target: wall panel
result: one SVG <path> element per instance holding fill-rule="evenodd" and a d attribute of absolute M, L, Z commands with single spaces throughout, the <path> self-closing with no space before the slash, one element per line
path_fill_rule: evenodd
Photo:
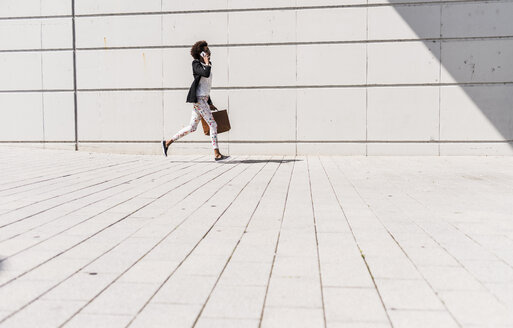
<path fill-rule="evenodd" d="M 190 47 L 197 40 L 208 40 L 213 54 L 213 81 L 212 98 L 217 107 L 229 110 L 233 130 L 220 136 L 222 150 L 235 154 L 438 155 L 511 155 L 513 147 L 513 63 L 513 26 L 510 19 L 513 14 L 513 2 L 476 0 L 260 0 L 75 0 L 76 42 L 73 46 L 72 0 L 2 0 L 0 4 L 0 65 L 1 141 L 77 142 L 80 149 L 157 153 L 161 138 L 171 136 L 190 122 L 192 106 L 184 101 L 192 78 Z M 198 131 L 174 145 L 174 153 L 204 153 L 211 151 L 208 137 Z M 75 140 L 75 109 L 77 110 L 78 140 Z"/>

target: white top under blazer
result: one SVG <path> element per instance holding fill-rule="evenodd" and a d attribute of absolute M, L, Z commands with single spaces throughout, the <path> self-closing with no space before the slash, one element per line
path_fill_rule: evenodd
<path fill-rule="evenodd" d="M 208 78 L 202 76 L 198 84 L 196 95 L 198 97 L 202 97 L 209 96 L 210 94 L 211 87 L 212 83 L 212 70 Z M 204 69 L 208 65 L 203 64 L 205 63 L 201 63 Z"/>

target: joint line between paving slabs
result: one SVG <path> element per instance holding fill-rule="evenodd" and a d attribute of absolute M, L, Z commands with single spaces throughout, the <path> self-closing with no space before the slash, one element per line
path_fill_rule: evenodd
<path fill-rule="evenodd" d="M 81 171 L 75 172 L 72 170 L 79 170 L 83 165 L 83 158 L 75 162 L 69 161 L 62 163 L 62 165 L 53 165 L 49 168 L 42 165 L 35 167 L 31 167 L 29 168 L 38 174 L 54 174 L 58 173 L 60 175 L 58 177 L 54 177 L 53 180 L 62 178 L 66 178 L 74 175 L 82 173 Z M 29 178 L 25 177 L 24 179 L 8 182 L 3 185 L 7 185 L 15 183 L 21 183 L 32 180 L 40 176 L 30 177 L 31 172 L 24 172 L 28 177 Z M 1 190 L 0 189 L 0 193 L 9 191 L 9 190 L 21 188 L 21 187 L 39 183 L 41 181 L 33 181 L 22 185 L 14 186 Z M 140 160 L 133 160 L 114 164 L 110 164 L 107 166 L 100 167 L 92 170 L 98 170 L 115 166 L 133 163 L 133 162 L 137 162 Z M 23 190 L 19 192 L 9 193 L 9 196 L 24 192 L 30 191 L 31 189 L 27 190 Z M 65 168 L 72 169 L 64 174 L 63 175 L 62 169 Z M 41 169 L 45 172 L 39 173 Z M 11 172 L 3 172 L 8 174 Z M 34 187 L 39 189 L 40 187 Z"/>
<path fill-rule="evenodd" d="M 296 156 L 294 156 L 294 160 L 290 175 L 286 193 L 281 217 L 280 226 L 274 252 L 271 268 L 268 279 L 264 298 L 258 328 L 262 328 L 262 323 L 265 311 L 265 306 L 269 289 L 269 287 L 276 259 L 277 252 L 283 224 L 287 202 L 288 202 L 288 197 L 290 189 L 292 178 L 294 171 L 296 159 Z"/>
<path fill-rule="evenodd" d="M 73 193 L 89 188 L 94 187 L 106 183 L 108 183 L 114 180 L 122 178 L 133 173 L 133 172 L 116 177 L 110 180 L 106 180 L 87 185 L 79 188 L 72 191 L 67 191 L 66 196 Z M 16 211 L 47 201 L 63 196 L 63 194 L 59 194 L 54 196 L 33 202 L 34 203 L 27 204 L 0 214 L 0 215 L 4 215 Z M 91 194 L 85 195 L 83 196 L 64 203 L 61 203 L 53 207 L 45 209 L 45 210 L 34 214 L 25 218 L 28 218 L 42 213 L 67 203 L 86 197 L 90 196 L 98 192 L 106 191 L 108 188 L 106 188 Z M 31 192 L 35 189 L 43 187 L 48 188 L 48 186 L 41 186 L 34 188 L 27 191 L 22 191 L 21 193 L 27 192 Z M 42 194 L 54 191 L 60 189 L 60 187 L 57 189 L 46 189 Z M 85 181 L 89 181 L 97 179 L 102 179 L 102 177 L 96 177 Z M 79 180 L 76 184 L 72 184 L 72 186 L 80 185 L 81 183 Z M 8 224 L 9 225 L 19 222 L 18 219 L 17 221 L 13 221 Z M 3 239 L 5 240 L 0 240 L 0 242 L 7 240 L 8 239 Z M 113 188 L 120 185 L 116 185 L 111 188 Z M 120 165 L 127 164 L 125 163 L 119 164 Z M 64 177 L 68 177 L 71 175 L 67 175 Z M 69 214 L 77 210 L 67 213 Z M 15 194 L 9 194 L 10 196 Z M 131 161 L 130 163 L 135 161 Z M 5 226 L 0 227 L 1 228 Z"/>
<path fill-rule="evenodd" d="M 105 212 L 115 207 L 131 200 L 141 194 L 137 195 L 124 201 L 118 203 L 72 226 L 56 234 L 51 236 L 47 239 L 41 240 L 37 243 L 31 246 L 17 252 L 8 257 L 14 256 L 20 253 L 38 245 L 56 236 L 61 233 L 65 232 Z M 40 227 L 80 210 L 85 207 L 105 200 L 115 195 L 115 194 L 96 201 L 94 201 L 79 208 L 66 213 L 40 225 L 32 228 L 11 238 L 5 239 L 0 242 L 11 239 Z M 141 176 L 136 177 L 128 181 L 132 182 L 161 171 L 166 170 L 164 169 L 145 174 Z M 101 190 L 102 191 L 118 187 L 127 183 L 126 181 L 116 185 L 112 187 Z M 179 171 L 187 169 L 193 166 L 193 165 L 186 166 L 177 170 Z M 121 178 L 134 173 L 134 172 L 121 176 L 117 178 Z M 165 182 L 174 181 L 177 177 L 172 179 Z M 127 189 L 123 192 L 130 190 L 131 189 Z M 202 156 L 198 157 L 201 158 Z"/>
<path fill-rule="evenodd" d="M 476 281 L 496 299 L 499 303 L 504 304 L 504 302 L 487 287 L 483 282 L 476 278 L 474 274 L 468 270 L 466 266 L 452 254 L 439 242 L 427 231 L 420 225 L 415 221 L 411 221 L 418 227 L 432 240 L 439 246 L 452 258 Z M 429 211 L 434 212 L 426 205 L 411 195 L 407 192 L 404 192 L 406 196 L 410 198 L 421 206 Z M 465 233 L 461 231 L 458 227 L 449 222 L 447 223 L 457 230 L 461 232 L 470 239 L 475 242 L 472 238 Z M 392 184 L 399 188 L 399 187 L 396 183 L 392 181 L 391 184 Z M 511 267 L 507 262 L 503 262 L 507 265 Z M 395 175 L 397 177 L 402 178 L 401 176 Z M 502 261 L 501 257 L 498 259 Z"/>
<path fill-rule="evenodd" d="M 195 177 L 180 185 L 173 189 L 168 191 L 145 205 L 140 207 L 139 208 L 99 231 L 78 243 L 49 259 L 32 268 L 31 270 L 25 272 L 1 285 L 0 284 L 0 288 L 11 282 L 23 276 L 33 270 L 45 264 L 68 251 L 81 244 L 100 233 L 118 223 L 129 217 L 133 214 L 159 199 L 167 194 L 173 190 L 180 187 L 185 184 L 193 180 L 198 177 Z M 140 228 L 136 231 L 108 250 L 66 278 L 50 288 L 34 299 L 17 310 L 1 320 L 0 319 L 0 324 L 11 317 L 31 304 L 58 286 L 88 265 L 92 263 L 101 257 L 109 252 L 131 236 L 141 229 L 147 225 L 145 224 Z M 95 215 L 96 216 L 102 213 L 107 211 L 112 208 L 125 202 L 124 201 L 100 213 Z M 148 191 L 147 189 L 143 192 L 129 199 L 130 200 Z M 214 179 L 219 176 L 233 169 L 233 167 L 215 177 Z M 82 223 L 94 217 L 94 216 L 77 224 L 77 225 Z M 161 186 L 162 184 L 150 189 L 151 190 Z M 203 186 L 202 184 L 200 187 L 196 188 L 193 192 Z M 188 197 L 192 192 L 187 195 L 184 198 Z M 174 180 L 178 177 L 171 179 L 170 181 Z M 66 229 L 67 231 L 73 227 Z M 53 237 L 48 238 L 47 240 Z"/>
<path fill-rule="evenodd" d="M 486 249 L 486 248 L 468 234 L 460 229 L 459 227 L 449 222 L 447 223 L 452 226 L 452 227 L 460 232 L 475 243 L 480 246 Z M 429 211 L 433 212 L 433 210 L 428 206 L 418 200 L 407 192 L 405 192 L 406 195 L 413 200 L 418 203 Z M 430 234 L 426 232 L 431 238 L 445 250 L 446 250 L 448 254 L 452 257 L 466 269 L 464 265 L 440 244 L 433 238 L 432 238 Z M 499 261 L 512 268 L 513 268 L 511 264 L 504 260 L 502 258 L 491 252 L 489 253 L 493 255 L 499 260 Z M 485 289 L 489 290 L 489 289 L 485 287 L 487 286 L 481 282 L 477 279 L 476 279 Z M 494 295 L 495 298 L 500 302 L 504 304 L 504 302 L 502 301 Z M 424 231 L 426 231 L 424 229 L 415 222 L 416 225 Z M 490 291 L 493 294 L 492 292 Z"/>
<path fill-rule="evenodd" d="M 388 312 L 384 302 L 381 294 L 378 288 L 373 275 L 371 271 L 367 261 L 364 256 L 361 248 L 357 240 L 352 227 L 347 216 L 334 187 L 322 161 L 320 161 L 321 165 L 330 185 L 334 195 L 350 230 L 356 245 L 361 254 L 362 254 L 362 258 L 368 271 L 373 283 L 375 289 L 377 293 L 384 310 L 384 311 L 391 326 L 393 328 L 394 326 Z M 338 169 L 342 174 L 345 178 L 345 175 L 336 164 L 332 159 Z"/>
<path fill-rule="evenodd" d="M 455 316 L 449 310 L 447 306 L 444 301 L 440 298 L 438 294 L 433 287 L 420 271 L 417 266 L 414 262 L 408 255 L 401 245 L 397 241 L 392 234 L 372 208 L 371 206 L 367 206 L 374 216 L 380 223 L 386 231 L 387 233 L 397 245 L 401 250 L 406 257 L 423 279 L 425 283 L 429 286 L 431 290 L 444 307 L 447 312 L 452 318 L 459 327 L 463 327 L 457 320 Z M 369 205 L 364 198 L 356 188 L 352 182 L 345 174 L 334 160 L 335 165 L 349 183 L 358 196 L 365 204 Z"/>
<path fill-rule="evenodd" d="M 311 202 L 312 214 L 313 219 L 315 236 L 316 244 L 316 250 L 318 263 L 319 277 L 321 297 L 323 315 L 324 325 L 325 328 L 327 327 L 326 315 L 325 306 L 324 289 L 322 277 L 322 273 L 320 259 L 319 247 L 319 243 L 316 217 L 314 204 L 312 190 L 311 177 L 309 164 L 308 155 L 306 158 L 309 186 L 309 190 Z"/>
<path fill-rule="evenodd" d="M 71 185 L 76 188 L 77 184 L 80 188 L 72 190 L 65 192 L 67 193 L 53 196 L 18 208 L 1 214 L 2 215 L 34 205 L 60 197 L 64 196 L 90 188 L 98 186 L 107 183 L 111 183 L 116 180 L 124 178 L 137 173 L 144 164 L 142 164 L 141 167 L 137 167 L 135 170 L 123 175 L 115 177 L 110 180 L 102 181 L 80 187 L 80 181 Z M 0 243 L 14 238 L 50 223 L 63 217 L 78 211 L 88 206 L 105 200 L 115 195 L 111 195 L 84 205 L 83 206 L 72 210 L 49 221 L 43 222 L 42 224 L 30 227 L 27 230 L 21 231 L 4 239 L 0 240 Z M 88 197 L 97 193 L 118 187 L 126 183 L 126 181 L 84 196 L 82 197 Z M 44 194 L 48 192 L 53 192 L 62 188 L 60 185 L 55 189 L 46 190 L 36 195 Z M 94 180 L 103 179 L 103 176 L 99 176 L 85 181 L 89 183 Z M 108 171 L 103 174 L 106 175 L 113 173 Z M 78 198 L 70 201 L 80 200 L 82 198 Z M 59 205 L 65 205 L 70 202 L 66 202 Z M 29 192 L 34 192 L 32 188 Z"/>
<path fill-rule="evenodd" d="M 166 278 L 149 298 L 144 304 L 137 312 L 126 326 L 127 328 L 134 322 L 137 317 L 146 307 L 165 284 L 183 264 L 194 251 L 201 242 L 212 229 L 219 220 L 231 206 L 245 188 L 258 174 L 265 166 L 265 164 L 260 170 L 256 172 L 254 176 L 244 185 L 235 197 L 222 212 L 214 221 L 210 227 L 193 247 L 190 251 L 176 267 Z M 168 234 L 162 239 L 159 243 L 166 239 L 173 232 L 181 226 L 193 213 L 192 213 L 181 222 Z M 228 184 L 248 170 L 249 166 L 225 183 Z M 224 185 L 223 185 L 198 208 L 198 209 L 205 204 L 212 198 L 222 189 Z M 153 248 L 147 253 L 143 257 L 147 255 Z"/>
<path fill-rule="evenodd" d="M 20 188 L 35 184 L 41 183 L 53 180 L 55 180 L 68 177 L 74 175 L 88 172 L 109 167 L 119 165 L 117 164 L 112 164 L 110 165 L 88 170 L 75 172 L 71 173 L 67 173 L 59 176 L 41 180 L 31 182 L 19 185 L 13 187 L 9 187 L 4 189 L 0 189 L 0 192 L 2 192 Z M 61 166 L 57 166 L 57 168 L 66 167 L 66 164 L 65 164 Z M 19 182 L 24 182 L 22 181 L 30 180 L 30 178 L 28 179 L 19 180 Z M 129 162 L 124 162 L 127 163 L 131 163 Z"/>
<path fill-rule="evenodd" d="M 24 168 L 24 176 L 17 180 L 5 181 L 3 177 L 9 177 L 13 170 L 6 170 L 2 171 L 2 177 L 0 185 L 3 189 L 0 190 L 0 194 L 4 194 L 12 189 L 17 189 L 32 184 L 39 183 L 39 181 L 33 181 L 36 179 L 40 178 L 42 174 L 52 175 L 56 174 L 60 174 L 58 178 L 62 178 L 62 169 L 67 168 L 73 170 L 81 167 L 75 164 L 82 164 L 81 160 L 74 161 L 76 162 L 71 161 L 64 163 L 60 163 L 60 165 L 53 165 L 49 169 L 46 163 L 42 163 L 40 162 L 30 166 L 30 171 Z M 13 164 L 19 170 L 19 164 L 8 158 L 2 158 L 7 162 Z M 12 185 L 15 184 L 19 184 L 20 183 L 25 183 L 22 185 Z M 6 195 L 12 195 L 11 193 Z M 7 188 L 4 186 L 8 186 Z"/>
<path fill-rule="evenodd" d="M 122 163 L 116 164 L 112 164 L 105 166 L 100 167 L 72 173 L 66 173 L 66 174 L 51 178 L 32 182 L 20 185 L 14 187 L 10 187 L 5 189 L 1 189 L 0 192 L 6 191 L 23 187 L 30 185 L 59 179 L 71 176 L 71 175 L 75 175 L 89 172 L 105 168 L 113 167 L 119 165 L 135 162 L 138 160 L 133 160 L 135 161 L 130 161 Z M 65 167 L 67 165 L 61 165 Z"/>
<path fill-rule="evenodd" d="M 55 205 L 51 207 L 33 214 L 31 214 L 25 217 L 15 221 L 10 222 L 1 226 L 0 227 L 1 228 L 23 221 L 24 221 L 47 211 L 54 209 L 61 206 L 62 205 L 67 204 L 65 203 L 60 203 L 62 204 Z M 148 173 L 131 180 L 132 181 L 145 177 L 149 175 L 155 174 L 162 171 L 168 170 L 170 168 L 165 168 L 152 172 Z M 96 193 L 92 193 L 87 195 L 83 196 L 67 201 L 67 203 L 76 201 L 81 199 L 92 195 Z M 101 191 L 103 191 L 114 188 L 115 186 L 113 187 L 106 188 Z M 118 184 L 117 186 L 125 184 L 125 182 Z"/>
<path fill-rule="evenodd" d="M 259 199 L 259 200 L 251 214 L 242 234 L 235 246 L 221 272 L 215 282 L 213 287 L 196 318 L 194 321 L 192 328 L 196 327 L 197 323 L 201 316 L 217 285 L 230 261 L 246 231 L 253 218 L 254 215 L 259 207 L 260 203 L 266 192 L 272 180 L 276 174 L 279 168 L 283 162 L 284 157 L 283 156 L 279 164 L 276 168 L 266 185 Z M 265 168 L 269 164 L 269 160 L 266 164 L 257 174 Z"/>
<path fill-rule="evenodd" d="M 219 188 L 206 200 L 195 210 L 188 215 L 177 225 L 156 244 L 149 250 L 144 254 L 125 270 L 108 285 L 104 288 L 63 323 L 58 327 L 62 327 L 72 319 L 106 290 L 114 283 L 120 279 L 124 273 L 125 273 L 138 263 L 142 259 L 160 244 L 164 240 L 170 235 L 207 202 L 216 195 L 217 191 L 218 191 L 235 178 L 234 177 L 224 184 Z M 209 180 L 195 189 L 186 196 L 174 204 L 173 207 L 182 201 L 190 195 L 208 183 L 222 175 L 238 166 L 238 165 L 233 166 L 227 170 L 213 178 Z M 236 177 L 244 172 L 245 170 L 242 172 L 237 174 Z M 131 324 L 131 320 L 127 327 Z M 141 229 L 146 226 L 145 224 Z"/>
<path fill-rule="evenodd" d="M 166 192 L 157 198 L 153 200 L 145 205 L 140 207 L 134 211 L 124 216 L 120 219 L 76 244 L 53 257 L 43 262 L 29 270 L 1 285 L 0 287 L 2 287 L 8 283 L 23 276 L 32 270 L 36 269 L 42 265 L 61 255 L 75 247 L 85 242 L 91 238 L 129 217 L 133 214 L 152 203 L 161 198 L 170 192 L 198 178 L 197 176 L 177 186 L 173 189 Z M 28 306 L 44 295 L 58 286 L 88 265 L 95 261 L 99 258 L 106 254 L 145 226 L 144 224 L 142 227 L 135 232 L 95 259 L 81 268 L 77 271 L 68 277 L 44 292 L 36 298 L 31 301 L 1 320 L 0 319 L 0 324 Z M 212 180 L 233 169 L 236 166 L 234 166 L 211 179 L 195 189 L 178 202 L 182 201 L 184 199 L 200 188 L 205 184 Z M 213 170 L 210 170 L 200 175 L 207 174 Z M 137 195 L 129 199 L 128 201 L 138 196 L 143 193 Z M 150 189 L 151 190 L 161 186 L 159 185 L 154 188 Z M 173 180 L 179 177 L 174 177 L 171 181 Z M 110 208 L 102 212 L 102 213 L 110 209 Z M 149 191 L 146 190 L 142 193 Z M 112 207 L 120 205 L 118 204 Z"/>
<path fill-rule="evenodd" d="M 499 302 L 504 305 L 504 302 L 496 295 L 490 290 L 488 286 L 484 283 L 478 279 L 476 277 L 472 272 L 468 270 L 466 266 L 452 254 L 426 230 L 416 222 L 414 221 L 416 225 L 423 231 L 441 248 L 452 258 L 477 282 L 487 291 Z M 431 211 L 428 206 L 427 206 L 409 194 L 409 193 L 405 192 L 405 194 L 423 207 Z M 468 238 L 480 246 L 482 246 L 468 235 L 460 230 L 458 227 L 450 223 L 447 223 L 454 228 L 462 233 Z M 511 267 L 512 266 L 501 258 L 492 253 L 494 255 L 499 259 L 499 261 Z"/>

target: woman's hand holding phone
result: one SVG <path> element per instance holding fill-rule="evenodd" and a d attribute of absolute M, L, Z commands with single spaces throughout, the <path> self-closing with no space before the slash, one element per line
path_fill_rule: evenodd
<path fill-rule="evenodd" d="M 202 51 L 200 55 L 203 58 L 204 62 L 204 63 L 208 65 L 209 63 L 209 59 L 207 53 L 203 52 Z"/>

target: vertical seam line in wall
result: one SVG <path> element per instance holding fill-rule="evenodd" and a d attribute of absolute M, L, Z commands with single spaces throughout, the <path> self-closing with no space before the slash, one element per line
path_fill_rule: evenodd
<path fill-rule="evenodd" d="M 295 43 L 296 41 L 295 50 L 295 66 L 296 84 L 298 84 L 298 47 L 297 43 L 298 39 L 298 10 L 295 10 Z M 298 154 L 298 141 L 297 143 L 298 137 L 298 89 L 296 89 L 295 92 L 295 156 L 299 155 Z M 296 1 L 296 8 L 297 6 L 297 0 Z"/>
<path fill-rule="evenodd" d="M 41 92 L 41 101 L 42 109 L 41 107 L 42 115 L 42 132 L 43 148 L 45 148 L 45 142 L 46 138 L 45 133 L 45 114 L 44 99 L 45 95 L 44 92 Z M 43 67 L 43 51 L 42 51 L 40 53 L 41 76 L 41 89 L 43 90 L 45 89 L 44 84 Z M 43 49 L 43 19 L 41 19 L 40 22 L 40 44 L 41 50 L 44 50 Z M 40 15 L 42 15 L 42 7 L 43 6 L 42 1 L 44 0 L 40 0 Z"/>
<path fill-rule="evenodd" d="M 365 146 L 365 156 L 368 156 L 368 101 L 368 86 L 365 89 L 365 141 L 366 139 Z M 365 43 L 365 44 L 366 54 L 365 52 L 366 58 L 365 83 L 367 86 L 368 84 L 368 42 Z M 369 21 L 369 10 L 368 6 L 366 8 L 366 41 L 368 41 L 369 37 L 368 29 Z M 367 0 L 367 5 L 370 2 Z"/>
<path fill-rule="evenodd" d="M 164 48 L 162 48 L 161 51 L 161 88 L 162 86 L 161 94 L 161 98 L 162 130 L 162 138 L 166 140 L 165 127 L 165 102 L 164 97 L 165 99 L 164 80 Z M 163 10 L 163 0 L 161 0 L 161 17 L 160 15 L 161 21 L 161 46 L 163 46 L 164 22 L 163 18 L 165 16 L 162 14 Z"/>
<path fill-rule="evenodd" d="M 438 141 L 442 140 L 441 139 L 441 91 L 442 87 L 441 85 L 442 63 L 442 40 L 440 40 L 439 43 L 439 54 L 440 58 L 439 63 L 439 79 L 438 83 L 439 83 L 438 89 L 439 93 L 439 100 L 438 121 Z M 440 39 L 442 38 L 442 34 L 443 18 L 442 14 L 443 10 L 443 4 L 440 4 Z M 441 144 L 439 141 L 438 146 L 438 156 L 441 156 Z"/>
<path fill-rule="evenodd" d="M 230 85 L 230 73 L 229 75 L 230 69 L 229 71 L 230 63 L 230 47 L 227 47 L 227 56 L 226 60 L 227 64 L 227 77 L 228 85 Z M 230 32 L 229 23 L 229 12 L 226 12 L 227 26 L 227 42 L 229 45 L 230 41 L 230 35 L 229 30 Z M 230 91 L 228 91 L 227 94 L 227 109 L 229 115 L 230 113 Z M 228 130 L 228 149 L 227 151 L 229 155 L 231 154 L 230 149 L 230 140 L 231 140 L 230 136 L 230 132 Z M 226 8 L 229 8 L 229 0 L 226 0 Z"/>
<path fill-rule="evenodd" d="M 76 53 L 76 40 L 75 9 L 75 0 L 71 0 L 72 20 L 72 29 L 73 63 L 73 74 L 74 108 L 74 123 L 75 145 L 75 151 L 78 151 L 78 116 L 77 85 L 77 76 Z"/>

